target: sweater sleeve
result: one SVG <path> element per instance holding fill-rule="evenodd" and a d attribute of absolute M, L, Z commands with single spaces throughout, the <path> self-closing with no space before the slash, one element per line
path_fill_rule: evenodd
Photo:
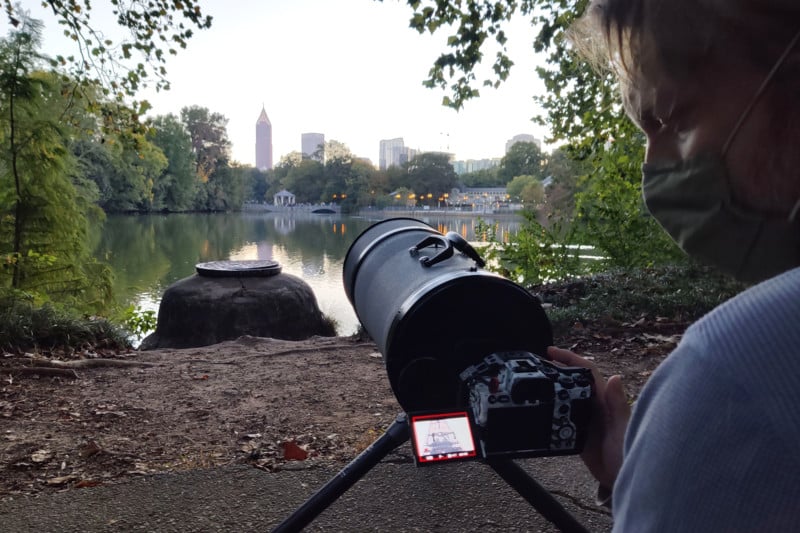
<path fill-rule="evenodd" d="M 614 532 L 755 532 L 796 530 L 800 522 L 800 428 L 797 420 L 800 407 L 799 387 L 790 385 L 800 380 L 800 344 L 796 344 L 798 308 L 793 302 L 776 318 L 759 316 L 749 296 L 730 305 L 721 315 L 706 318 L 688 331 L 680 345 L 655 372 L 637 400 L 626 437 L 623 466 L 613 490 Z"/>

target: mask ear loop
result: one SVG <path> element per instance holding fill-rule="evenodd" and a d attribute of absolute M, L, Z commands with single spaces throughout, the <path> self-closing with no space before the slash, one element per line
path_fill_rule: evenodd
<path fill-rule="evenodd" d="M 800 31 L 798 31 L 788 45 L 757 90 L 740 117 L 722 148 L 722 156 L 724 157 L 743 124 L 767 88 L 774 78 L 777 72 L 783 64 L 790 53 L 800 39 Z M 792 217 L 800 207 L 800 199 L 798 203 L 792 211 Z"/>

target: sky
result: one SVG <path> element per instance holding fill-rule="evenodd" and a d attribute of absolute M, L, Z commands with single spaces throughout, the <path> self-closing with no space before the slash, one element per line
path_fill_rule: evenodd
<path fill-rule="evenodd" d="M 441 29 L 436 35 L 420 34 L 407 26 L 413 10 L 400 0 L 203 0 L 203 11 L 214 18 L 211 29 L 196 32 L 185 49 L 169 59 L 166 68 L 171 87 L 169 91 L 144 90 L 138 96 L 154 105 L 150 115 L 179 114 L 182 107 L 196 105 L 226 116 L 233 159 L 248 166 L 255 164 L 255 124 L 263 106 L 272 124 L 274 161 L 300 148 L 302 132 L 322 132 L 327 140 L 343 142 L 356 156 L 369 158 L 377 166 L 380 140 L 402 137 L 407 147 L 427 151 L 448 151 L 458 160 L 503 157 L 506 141 L 515 135 L 526 133 L 543 140 L 549 132 L 531 121 L 540 111 L 532 99 L 544 89 L 535 72 L 537 59 L 531 46 L 536 32 L 522 16 L 508 26 L 508 52 L 515 64 L 508 79 L 498 89 L 482 88 L 480 98 L 468 101 L 460 112 L 440 105 L 445 90 L 424 88 L 422 83 L 437 56 L 446 49 L 447 29 Z M 44 21 L 43 52 L 49 54 L 71 52 L 52 15 L 39 7 L 27 6 L 33 17 Z M 97 25 L 117 41 L 122 35 L 99 2 L 93 2 Z M 494 51 L 485 55 L 491 61 Z"/>

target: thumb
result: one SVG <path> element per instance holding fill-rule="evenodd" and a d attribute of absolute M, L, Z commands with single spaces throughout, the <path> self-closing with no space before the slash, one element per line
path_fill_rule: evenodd
<path fill-rule="evenodd" d="M 607 383 L 605 393 L 605 400 L 607 416 L 615 423 L 621 422 L 626 425 L 631 411 L 620 375 L 615 375 L 610 378 Z"/>
<path fill-rule="evenodd" d="M 603 447 L 603 458 L 606 478 L 597 478 L 608 487 L 612 487 L 622 464 L 624 443 L 624 439 L 631 411 L 622 383 L 621 376 L 615 375 L 610 378 L 606 385 L 604 400 L 605 416 L 605 431 Z"/>

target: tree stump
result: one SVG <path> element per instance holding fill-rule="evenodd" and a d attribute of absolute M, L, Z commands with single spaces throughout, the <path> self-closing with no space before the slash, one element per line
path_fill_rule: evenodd
<path fill-rule="evenodd" d="M 283 273 L 279 264 L 273 261 L 256 260 L 252 261 L 220 261 L 196 264 L 197 274 L 178 281 L 167 288 L 160 302 L 156 331 L 143 340 L 139 349 L 182 348 L 205 346 L 247 335 L 288 340 L 303 340 L 313 336 L 336 336 L 334 325 L 320 311 L 315 295 L 308 284 L 299 277 Z"/>

